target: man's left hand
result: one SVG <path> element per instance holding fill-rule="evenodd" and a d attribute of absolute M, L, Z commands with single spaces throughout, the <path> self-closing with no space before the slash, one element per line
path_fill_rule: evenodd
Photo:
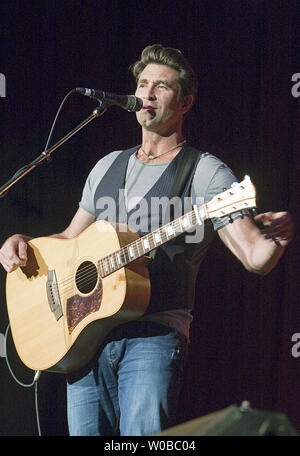
<path fill-rule="evenodd" d="M 290 243 L 293 238 L 294 234 L 294 225 L 292 217 L 288 212 L 268 212 L 256 215 L 255 217 L 255 222 L 260 223 L 265 227 L 261 230 L 266 239 L 272 239 L 278 245 L 285 247 Z"/>

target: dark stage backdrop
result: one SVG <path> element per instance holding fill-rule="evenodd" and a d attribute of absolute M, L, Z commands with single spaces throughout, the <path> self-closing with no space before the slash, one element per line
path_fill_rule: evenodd
<path fill-rule="evenodd" d="M 248 173 L 256 185 L 260 211 L 290 210 L 298 227 L 300 119 L 300 91 L 291 78 L 300 71 L 299 50 L 299 1 L 230 0 L 162 1 L 16 1 L 2 0 L 0 4 L 0 71 L 6 78 L 6 97 L 0 97 L 1 132 L 0 185 L 4 184 L 17 169 L 33 160 L 42 151 L 59 104 L 69 90 L 76 87 L 90 87 L 122 94 L 134 92 L 134 82 L 128 70 L 129 64 L 136 60 L 145 45 L 159 43 L 181 49 L 193 64 L 199 76 L 199 91 L 197 101 L 186 122 L 185 136 L 193 145 L 218 155 L 234 170 L 239 180 Z M 219 241 L 214 244 L 199 273 L 189 358 L 180 405 L 180 422 L 190 420 L 246 399 L 256 408 L 285 413 L 300 432 L 299 383 L 300 350 L 296 344 L 300 328 L 299 291 L 299 238 L 297 233 L 295 239 L 276 269 L 264 278 L 247 273 Z M 103 117 L 95 121 L 54 153 L 52 162 L 36 169 L 15 186 L 0 202 L 1 226 L 1 243 L 11 234 L 22 231 L 36 237 L 63 230 L 77 209 L 82 187 L 90 169 L 98 159 L 113 150 L 137 144 L 142 139 L 134 115 L 112 106 Z M 11 377 L 3 356 L 3 338 L 8 322 L 5 298 L 5 272 L 0 270 L 1 305 L 0 310 L 1 354 L 0 363 L 0 435 L 36 435 L 34 389 L 20 387 Z M 64 375 L 43 373 L 38 384 L 39 409 L 42 435 L 67 435 Z M 76 94 L 67 102 L 59 118 L 53 141 L 58 139 L 91 113 L 95 103 Z M 10 361 L 17 377 L 26 384 L 32 381 L 32 373 L 18 360 L 9 334 L 8 347 Z"/>

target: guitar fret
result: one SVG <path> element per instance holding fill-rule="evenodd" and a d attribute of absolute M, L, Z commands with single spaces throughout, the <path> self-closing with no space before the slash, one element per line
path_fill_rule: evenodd
<path fill-rule="evenodd" d="M 118 265 L 121 265 L 122 264 L 121 257 L 120 253 L 118 252 L 117 251 L 116 257 Z"/>
<path fill-rule="evenodd" d="M 159 230 L 158 232 L 155 232 L 154 235 L 155 244 L 157 245 L 157 244 L 161 243 L 161 238 Z"/>
<path fill-rule="evenodd" d="M 142 249 L 142 245 L 139 238 L 136 242 L 135 240 L 135 244 L 134 242 L 137 252 L 137 257 L 139 257 L 143 255 L 144 253 L 143 249 L 141 253 L 140 252 L 140 246 Z"/>
<path fill-rule="evenodd" d="M 161 231 L 161 235 L 162 243 L 163 243 L 167 242 L 168 238 L 168 236 L 165 229 L 162 228 Z"/>
<path fill-rule="evenodd" d="M 153 249 L 155 249 L 156 245 L 154 240 L 154 236 L 152 232 L 150 236 L 149 234 L 149 242 L 151 251 Z"/>
<path fill-rule="evenodd" d="M 187 228 L 189 225 L 189 221 L 188 221 L 186 216 L 182 218 L 182 224 L 183 228 Z"/>
<path fill-rule="evenodd" d="M 175 221 L 173 225 L 175 232 L 175 236 L 177 236 L 179 232 L 182 232 L 182 228 L 180 222 L 181 221 L 176 220 L 178 221 Z"/>
<path fill-rule="evenodd" d="M 136 259 L 137 258 L 141 256 L 140 254 L 139 247 L 139 243 L 140 242 L 136 241 L 134 243 L 135 255 Z"/>
<path fill-rule="evenodd" d="M 150 247 L 149 241 L 147 236 L 146 238 L 142 240 L 143 245 L 145 253 L 147 251 L 149 251 Z"/>
<path fill-rule="evenodd" d="M 165 231 L 168 238 L 171 237 L 172 237 L 176 234 L 175 233 L 174 229 L 172 225 L 168 224 L 165 228 Z"/>
<path fill-rule="evenodd" d="M 180 232 L 184 232 L 184 228 L 182 222 L 182 218 L 179 218 L 178 221 L 179 228 Z"/>
<path fill-rule="evenodd" d="M 126 264 L 126 259 L 125 250 L 123 247 L 120 251 L 121 260 L 123 265 Z"/>
<path fill-rule="evenodd" d="M 106 272 L 106 274 L 109 270 L 109 268 L 106 260 L 105 259 L 103 260 L 104 264 L 104 268 Z"/>
<path fill-rule="evenodd" d="M 147 251 L 147 250 L 145 245 L 142 239 L 143 238 L 139 239 L 139 244 L 140 242 L 141 249 L 143 253 L 143 255 L 148 252 Z"/>
<path fill-rule="evenodd" d="M 124 257 L 123 263 L 126 264 L 130 261 L 128 250 L 128 249 L 129 248 L 125 247 L 121 250 L 123 251 L 123 259 Z"/>
<path fill-rule="evenodd" d="M 128 263 L 132 261 L 132 260 L 129 250 L 129 245 L 128 245 L 125 250 L 125 255 L 127 264 Z"/>

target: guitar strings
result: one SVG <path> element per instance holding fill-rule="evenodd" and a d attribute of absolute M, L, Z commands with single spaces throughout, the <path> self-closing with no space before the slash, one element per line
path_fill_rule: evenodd
<path fill-rule="evenodd" d="M 126 257 L 128 257 L 128 263 L 131 262 L 129 255 L 126 251 L 129 247 L 133 247 L 137 252 L 139 256 L 143 256 L 146 252 L 142 244 L 142 238 L 139 238 L 131 243 L 115 252 L 112 253 L 104 257 L 100 260 L 98 260 L 98 264 L 100 268 L 102 264 L 102 263 L 108 259 L 110 257 L 114 259 L 115 263 L 117 263 L 117 256 L 119 255 L 125 258 L 126 263 L 127 261 Z M 83 268 L 82 268 L 81 272 L 85 271 L 89 272 L 92 267 L 93 270 L 94 263 L 93 263 Z M 67 280 L 69 279 L 67 278 L 68 279 L 64 279 L 59 283 L 61 284 Z M 124 264 L 119 264 L 119 267 L 123 267 L 126 265 Z M 168 240 L 167 236 L 165 235 L 166 239 L 164 241 Z M 81 278 L 85 276 L 81 273 Z M 141 247 L 142 249 L 142 253 L 140 253 Z M 154 249 L 155 247 L 155 243 L 153 247 Z M 69 277 L 73 280 L 71 276 Z M 105 273 L 101 275 L 105 275 Z M 161 234 L 164 235 L 164 233 Z M 137 256 L 136 259 L 138 258 Z"/>
<path fill-rule="evenodd" d="M 98 276 L 103 278 L 113 272 L 125 266 L 132 261 L 128 252 L 130 247 L 137 251 L 139 255 L 135 259 L 143 256 L 149 250 L 144 248 L 143 242 L 144 238 L 140 238 L 97 261 L 97 265 L 96 267 Z M 78 280 L 76 280 L 76 275 L 70 275 L 59 281 L 57 283 L 58 290 L 62 292 L 67 292 L 67 290 L 71 290 L 78 285 L 80 286 L 89 284 L 92 276 L 95 277 L 95 265 L 93 261 L 90 264 L 82 268 L 78 275 Z M 170 239 L 162 227 L 157 230 L 143 237 L 148 237 L 149 243 L 154 244 L 153 249 L 166 242 Z M 195 225 L 196 219 L 194 211 L 192 211 L 172 222 L 172 226 L 174 229 L 174 237 L 185 232 L 179 220 L 184 217 L 188 217 L 192 216 L 192 220 L 189 222 L 192 224 L 191 228 Z M 112 258 L 116 264 L 117 262 L 117 255 L 127 258 L 126 264 L 119 265 L 117 268 L 113 267 L 111 271 L 109 264 L 106 268 L 110 271 L 107 275 L 104 270 L 104 263 L 108 258 Z M 156 233 L 159 233 L 162 242 L 156 243 L 154 239 Z M 142 254 L 139 253 L 141 248 Z M 102 275 L 101 272 L 101 267 L 102 269 Z"/>
<path fill-rule="evenodd" d="M 57 282 L 58 287 L 62 291 L 69 289 L 73 289 L 76 284 L 81 285 L 89 283 L 90 277 L 95 274 L 95 265 L 96 264 L 92 263 L 82 268 L 78 276 L 78 280 L 74 280 L 75 275 L 71 275 Z M 111 254 L 104 257 L 100 260 L 97 261 L 97 267 L 98 275 L 102 277 L 111 273 L 125 266 L 124 264 L 119 266 L 118 268 L 114 268 L 107 274 L 104 273 L 104 269 L 102 266 L 102 275 L 100 270 L 103 262 L 110 257 L 116 261 L 116 258 L 118 254 L 122 255 L 129 258 L 129 260 L 127 263 L 131 262 L 128 252 L 129 247 L 132 247 L 140 251 L 140 247 L 143 251 L 140 257 L 146 253 L 143 244 L 143 238 L 139 238 L 126 246 Z M 178 235 L 182 233 L 183 231 L 179 221 L 173 221 L 173 227 L 176 228 L 181 228 L 178 231 L 175 229 L 175 233 Z M 161 244 L 169 240 L 169 239 L 166 233 L 162 231 L 160 232 L 160 236 L 162 240 Z M 152 242 L 154 245 L 153 249 L 157 246 L 153 239 L 156 232 L 151 233 L 152 238 Z M 191 214 L 191 213 L 184 215 L 186 216 Z M 195 219 L 191 221 L 194 223 Z"/>

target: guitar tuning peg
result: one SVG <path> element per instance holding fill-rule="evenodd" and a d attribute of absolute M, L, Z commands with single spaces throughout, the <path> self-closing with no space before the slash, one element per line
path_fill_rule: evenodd
<path fill-rule="evenodd" d="M 232 187 L 234 188 L 235 187 L 239 185 L 239 183 L 237 182 L 233 182 L 231 186 Z"/>

